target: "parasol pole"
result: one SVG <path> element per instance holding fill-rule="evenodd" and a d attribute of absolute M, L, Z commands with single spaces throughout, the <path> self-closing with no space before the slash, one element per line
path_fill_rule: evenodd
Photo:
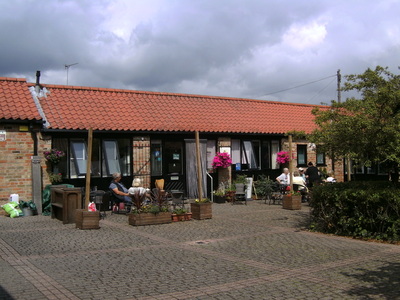
<path fill-rule="evenodd" d="M 196 150 L 197 170 L 198 189 L 198 196 L 200 203 L 202 200 L 202 172 L 200 154 L 200 146 L 199 135 L 199 131 L 197 131 L 195 132 Z"/>
<path fill-rule="evenodd" d="M 92 128 L 89 128 L 88 135 L 88 150 L 87 157 L 86 176 L 85 196 L 85 208 L 87 208 L 89 204 L 90 195 L 90 191 L 91 171 L 91 164 L 92 150 L 93 130 Z"/>

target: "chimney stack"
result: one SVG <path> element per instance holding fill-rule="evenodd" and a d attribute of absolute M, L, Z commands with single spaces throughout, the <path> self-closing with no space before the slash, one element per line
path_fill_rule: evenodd
<path fill-rule="evenodd" d="M 41 73 L 38 69 L 38 71 L 36 71 L 36 81 L 35 90 L 38 95 L 40 92 L 40 77 Z"/>

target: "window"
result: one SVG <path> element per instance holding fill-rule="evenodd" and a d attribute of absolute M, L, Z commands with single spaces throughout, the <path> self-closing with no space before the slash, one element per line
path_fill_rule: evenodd
<path fill-rule="evenodd" d="M 87 150 L 85 142 L 82 140 L 72 140 L 71 143 L 71 152 L 72 156 L 71 159 L 73 162 L 73 164 L 71 164 L 71 178 L 76 178 L 78 177 L 86 174 L 87 160 Z"/>
<path fill-rule="evenodd" d="M 156 176 L 162 175 L 162 147 L 161 140 L 152 140 L 151 143 L 151 175 Z"/>
<path fill-rule="evenodd" d="M 104 159 L 106 167 L 106 172 L 108 176 L 110 176 L 114 173 L 121 173 L 121 170 L 119 162 L 119 152 L 118 145 L 116 140 L 103 140 Z"/>
<path fill-rule="evenodd" d="M 207 169 L 212 169 L 212 164 L 214 156 L 215 158 L 216 152 L 216 141 L 214 140 L 207 140 Z"/>
<path fill-rule="evenodd" d="M 277 158 L 277 154 L 279 151 L 279 142 L 278 140 L 275 140 L 271 141 L 271 169 L 278 169 L 279 167 L 279 165 L 276 160 Z"/>
<path fill-rule="evenodd" d="M 323 165 L 327 164 L 325 162 L 325 153 L 321 152 L 317 152 L 316 157 L 316 164 L 319 165 Z"/>
<path fill-rule="evenodd" d="M 297 145 L 297 166 L 306 166 L 307 162 L 307 145 Z"/>
<path fill-rule="evenodd" d="M 240 154 L 240 140 L 236 139 L 232 139 L 231 142 L 231 156 L 232 164 L 234 164 L 241 163 Z"/>
<path fill-rule="evenodd" d="M 259 152 L 260 145 L 259 141 L 243 141 L 242 158 L 242 163 L 247 165 L 248 169 L 258 169 L 259 163 L 258 165 L 260 150 Z"/>

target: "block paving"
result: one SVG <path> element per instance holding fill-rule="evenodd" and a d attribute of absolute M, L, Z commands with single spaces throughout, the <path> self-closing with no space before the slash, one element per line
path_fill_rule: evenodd
<path fill-rule="evenodd" d="M 310 232 L 306 229 L 309 221 L 309 207 L 305 203 L 299 211 L 284 210 L 280 205 L 269 205 L 259 200 L 249 201 L 247 205 L 213 204 L 213 219 L 197 220 L 167 224 L 136 227 L 130 226 L 126 215 L 107 214 L 106 218 L 100 221 L 101 228 L 97 230 L 79 230 L 72 224 L 63 225 L 61 221 L 45 216 L 37 216 L 16 218 L 0 217 L 0 299 L 139 299 L 143 300 L 202 299 L 400 299 L 400 245 L 361 241 L 349 238 Z"/>

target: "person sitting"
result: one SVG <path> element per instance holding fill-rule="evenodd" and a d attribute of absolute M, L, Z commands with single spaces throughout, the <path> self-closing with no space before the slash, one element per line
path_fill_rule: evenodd
<path fill-rule="evenodd" d="M 288 168 L 284 168 L 282 174 L 276 178 L 276 181 L 280 184 L 281 190 L 281 191 L 285 191 L 288 186 L 290 185 L 290 181 L 289 170 Z"/>
<path fill-rule="evenodd" d="M 296 172 L 293 172 L 293 185 L 297 185 L 298 187 L 298 191 L 301 193 L 302 197 L 302 202 L 306 202 L 307 195 L 308 193 L 308 189 L 305 181 L 301 175 L 298 171 L 294 171 Z"/>
<path fill-rule="evenodd" d="M 135 178 L 132 183 L 132 187 L 128 189 L 129 194 L 133 194 L 138 193 L 141 195 L 142 195 L 148 192 L 148 189 L 146 189 L 143 187 L 142 186 L 141 179 L 139 178 Z"/>
<path fill-rule="evenodd" d="M 120 183 L 122 176 L 120 175 L 122 174 L 117 172 L 112 174 L 112 178 L 113 178 L 109 186 L 110 191 L 113 193 L 117 203 L 126 203 L 130 206 L 132 204 L 132 200 L 130 196 L 129 195 L 128 190 L 124 185 L 121 181 Z"/>
<path fill-rule="evenodd" d="M 329 183 L 335 183 L 336 181 L 336 180 L 332 175 L 331 173 L 328 173 L 328 177 L 326 178 L 326 182 Z"/>
<path fill-rule="evenodd" d="M 134 178 L 131 189 L 129 187 L 128 193 L 135 198 L 135 201 L 140 201 L 141 203 L 142 204 L 136 203 L 135 206 L 147 204 L 151 202 L 149 193 L 149 189 L 144 188 L 142 185 L 141 179 L 139 178 Z"/>

